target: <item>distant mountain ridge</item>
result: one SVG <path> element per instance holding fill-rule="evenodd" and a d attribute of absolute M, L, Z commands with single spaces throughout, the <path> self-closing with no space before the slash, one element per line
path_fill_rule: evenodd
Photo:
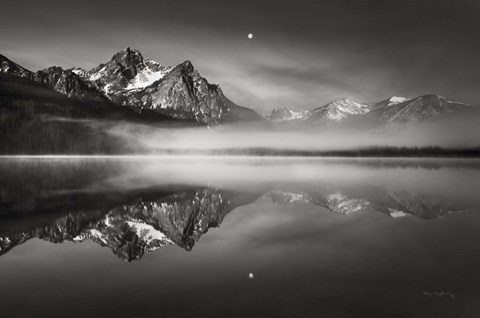
<path fill-rule="evenodd" d="M 446 114 L 452 114 L 464 111 L 473 110 L 480 110 L 480 108 L 469 104 L 452 101 L 444 97 L 436 95 L 426 95 L 411 99 L 403 97 L 394 96 L 378 102 L 368 104 L 364 103 L 358 103 L 345 98 L 331 102 L 323 106 L 315 108 L 311 110 L 302 110 L 292 109 L 285 107 L 275 107 L 270 114 L 264 115 L 264 118 L 275 123 L 300 122 L 304 125 L 313 126 L 321 125 L 326 127 L 330 126 L 363 122 L 365 127 L 372 128 L 380 128 L 389 130 L 393 130 L 407 127 L 423 121 L 434 120 Z"/>
<path fill-rule="evenodd" d="M 413 125 L 420 122 L 430 120 L 434 120 L 442 116 L 459 112 L 473 110 L 478 110 L 478 107 L 464 103 L 456 102 L 449 100 L 444 97 L 436 95 L 424 95 L 404 102 L 377 108 L 366 114 L 367 118 L 375 123 L 379 126 L 389 129 L 395 129 Z"/>
<path fill-rule="evenodd" d="M 340 122 L 351 116 L 358 115 L 362 115 L 376 109 L 387 107 L 408 101 L 408 98 L 394 96 L 376 103 L 369 104 L 365 103 L 358 103 L 347 98 L 344 98 L 330 102 L 323 106 L 317 107 L 310 110 L 303 110 L 293 109 L 286 107 L 275 107 L 270 114 L 264 115 L 264 118 L 275 122 L 279 122 L 300 120 L 318 123 Z"/>

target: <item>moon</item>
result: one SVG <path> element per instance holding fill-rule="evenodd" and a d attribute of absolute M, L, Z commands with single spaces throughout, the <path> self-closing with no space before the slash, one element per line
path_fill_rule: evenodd
<path fill-rule="evenodd" d="M 248 36 L 249 39 L 252 39 L 253 38 L 253 34 L 251 33 L 249 33 Z"/>
<path fill-rule="evenodd" d="M 252 279 L 254 278 L 254 274 L 253 273 L 249 273 L 249 278 Z"/>

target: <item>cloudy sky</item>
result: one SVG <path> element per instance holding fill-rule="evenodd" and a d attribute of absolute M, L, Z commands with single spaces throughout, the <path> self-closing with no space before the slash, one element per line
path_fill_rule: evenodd
<path fill-rule="evenodd" d="M 393 95 L 411 97 L 433 93 L 464 102 L 480 104 L 480 1 L 476 0 L 328 0 L 227 0 L 158 0 L 116 1 L 90 0 L 75 1 L 57 0 L 2 0 L 0 26 L 0 53 L 33 71 L 56 64 L 65 67 L 80 66 L 88 69 L 110 59 L 114 53 L 128 46 L 139 49 L 144 56 L 165 65 L 175 65 L 188 59 L 211 82 L 220 84 L 226 95 L 238 104 L 254 108 L 262 112 L 274 106 L 290 106 L 307 109 L 322 105 L 337 98 L 346 97 L 362 102 L 370 102 L 386 98 Z M 248 39 L 247 33 L 254 33 L 254 39 Z"/>

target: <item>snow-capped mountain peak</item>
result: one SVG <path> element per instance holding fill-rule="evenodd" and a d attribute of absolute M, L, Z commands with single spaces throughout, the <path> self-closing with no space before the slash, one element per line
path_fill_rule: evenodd
<path fill-rule="evenodd" d="M 71 71 L 79 76 L 85 81 L 93 85 L 115 104 L 127 106 L 139 109 L 149 109 L 167 116 L 177 119 L 189 120 L 211 125 L 223 122 L 259 120 L 260 116 L 254 111 L 248 108 L 239 106 L 225 97 L 219 86 L 208 82 L 193 66 L 190 61 L 186 61 L 174 67 L 165 66 L 149 59 L 145 59 L 139 51 L 135 49 L 127 48 L 115 54 L 109 61 L 98 66 L 85 73 L 76 69 Z"/>
<path fill-rule="evenodd" d="M 128 48 L 119 51 L 106 63 L 100 65 L 85 73 L 79 73 L 88 80 L 94 82 L 106 95 L 111 97 L 119 94 L 123 94 L 125 91 L 141 89 L 151 85 L 165 76 L 173 67 L 165 66 L 143 57 L 139 50 Z"/>
<path fill-rule="evenodd" d="M 333 101 L 323 106 L 314 109 L 310 111 L 304 111 L 304 115 L 300 118 L 306 119 L 306 123 L 322 127 L 327 127 L 331 125 L 344 125 L 358 128 L 395 130 L 424 121 L 436 119 L 446 114 L 471 110 L 472 111 L 478 111 L 478 107 L 463 103 L 452 101 L 439 95 L 425 95 L 413 99 L 397 96 L 393 96 L 375 103 L 359 103 L 346 98 Z M 264 115 L 265 119 L 275 122 L 279 122 L 297 118 L 291 109 L 285 108 L 275 108 L 270 115 Z"/>
<path fill-rule="evenodd" d="M 280 122 L 296 120 L 304 120 L 308 118 L 310 116 L 311 112 L 307 110 L 289 109 L 291 108 L 283 107 L 274 107 L 271 113 L 264 115 L 265 118 L 274 122 Z"/>
<path fill-rule="evenodd" d="M 314 120 L 319 121 L 329 120 L 338 122 L 352 115 L 359 115 L 367 113 L 370 109 L 370 105 L 366 104 L 359 103 L 352 101 L 347 98 L 344 98 L 331 102 L 321 107 L 317 108 L 312 111 Z"/>
<path fill-rule="evenodd" d="M 403 97 L 393 96 L 392 97 L 385 99 L 375 103 L 371 104 L 371 110 L 384 109 L 390 108 L 390 107 L 404 103 L 410 101 L 411 99 Z"/>

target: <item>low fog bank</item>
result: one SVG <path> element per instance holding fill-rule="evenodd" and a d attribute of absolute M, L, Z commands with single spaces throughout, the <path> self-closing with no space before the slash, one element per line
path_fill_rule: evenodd
<path fill-rule="evenodd" d="M 177 128 L 124 123 L 108 124 L 107 133 L 126 142 L 127 148 L 135 152 L 159 153 L 164 152 L 204 152 L 225 150 L 225 152 L 248 149 L 265 149 L 295 151 L 324 151 L 347 150 L 380 147 L 415 147 L 474 148 L 480 146 L 480 117 L 455 117 L 436 121 L 432 123 L 421 123 L 406 129 L 398 129 L 394 131 L 382 130 L 357 130 L 345 128 L 313 129 L 283 129 L 276 127 L 263 127 L 259 125 L 227 125 L 211 127 L 189 127 Z"/>

